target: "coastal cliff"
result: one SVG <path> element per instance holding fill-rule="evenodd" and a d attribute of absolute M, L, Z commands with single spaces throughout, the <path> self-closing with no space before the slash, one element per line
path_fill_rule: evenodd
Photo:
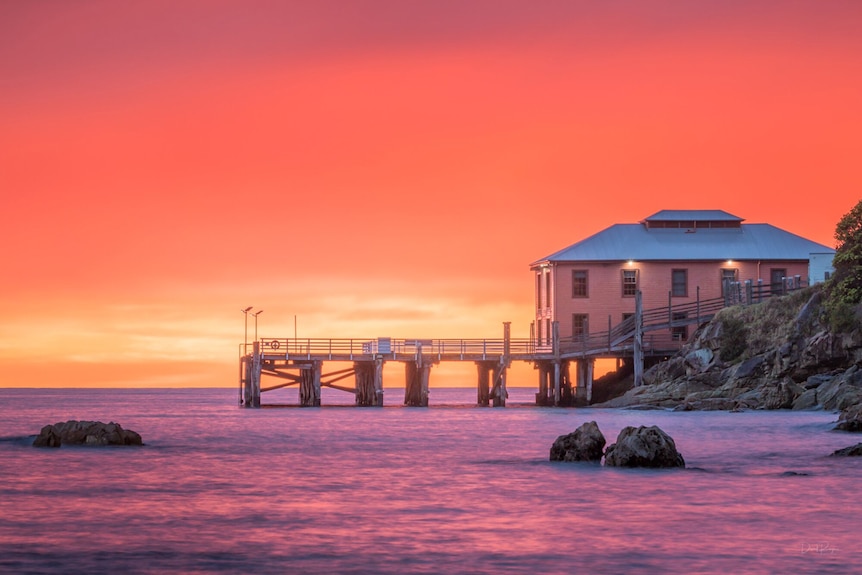
<path fill-rule="evenodd" d="M 852 310 L 851 329 L 839 332 L 830 327 L 823 305 L 823 292 L 819 285 L 784 296 L 771 298 L 758 304 L 725 308 L 698 330 L 690 342 L 668 360 L 652 367 L 644 373 L 644 384 L 597 406 L 604 407 L 648 406 L 686 410 L 798 409 L 840 410 L 842 421 L 858 421 L 862 404 L 862 309 Z"/>

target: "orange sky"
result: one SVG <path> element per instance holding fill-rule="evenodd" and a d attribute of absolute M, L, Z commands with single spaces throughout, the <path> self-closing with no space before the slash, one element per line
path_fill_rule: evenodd
<path fill-rule="evenodd" d="M 722 209 L 753 222 L 767 222 L 831 246 L 835 223 L 860 200 L 862 133 L 862 3 L 854 1 L 521 1 L 274 1 L 22 2 L 0 0 L 0 188 L 3 260 L 0 305 L 0 386 L 235 386 L 245 305 L 263 309 L 258 332 L 265 337 L 291 337 L 296 314 L 300 337 L 501 337 L 503 321 L 512 321 L 513 337 L 527 337 L 533 312 L 531 262 L 617 222 L 634 222 L 661 209 Z"/>

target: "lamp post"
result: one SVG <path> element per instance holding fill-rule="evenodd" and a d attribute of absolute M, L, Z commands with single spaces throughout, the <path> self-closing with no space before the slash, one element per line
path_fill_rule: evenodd
<path fill-rule="evenodd" d="M 250 306 L 241 310 L 240 310 L 244 315 L 245 330 L 244 333 L 244 344 L 243 353 L 247 352 L 246 351 L 247 345 L 248 320 L 247 322 L 248 317 L 248 313 L 253 309 L 253 306 Z"/>
<path fill-rule="evenodd" d="M 259 314 L 263 313 L 263 310 L 259 310 L 257 311 L 252 314 L 254 318 L 255 324 L 254 323 L 255 333 L 255 337 L 254 341 L 258 341 L 258 325 L 257 318 Z"/>

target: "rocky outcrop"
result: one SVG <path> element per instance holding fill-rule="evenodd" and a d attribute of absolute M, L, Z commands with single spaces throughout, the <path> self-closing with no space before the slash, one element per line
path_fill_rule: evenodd
<path fill-rule="evenodd" d="M 106 424 L 98 421 L 81 421 L 71 420 L 43 427 L 33 443 L 34 447 L 58 447 L 65 445 L 107 446 L 112 445 L 143 445 L 141 435 L 131 430 L 125 430 L 119 424 L 112 422 Z"/>
<path fill-rule="evenodd" d="M 833 334 L 823 320 L 820 288 L 814 287 L 787 296 L 771 298 L 759 304 L 726 308 L 698 330 L 692 341 L 671 358 L 645 371 L 642 386 L 629 390 L 625 394 L 598 405 L 604 407 L 650 406 L 685 410 L 796 409 L 819 409 L 845 411 L 862 404 L 862 320 L 859 328 L 849 333 Z M 862 418 L 841 416 L 845 427 L 862 426 Z M 862 318 L 862 310 L 857 310 L 857 318 Z"/>
<path fill-rule="evenodd" d="M 560 436 L 556 439 L 550 449 L 550 461 L 577 461 L 600 462 L 602 458 L 606 440 L 594 420 L 583 424 L 572 433 Z"/>
<path fill-rule="evenodd" d="M 838 431 L 855 432 L 853 433 L 862 432 L 862 403 L 845 409 L 841 412 L 838 423 L 834 429 Z"/>
<path fill-rule="evenodd" d="M 859 443 L 854 446 L 849 447 L 837 450 L 830 455 L 834 456 L 862 456 L 862 443 Z"/>
<path fill-rule="evenodd" d="M 672 438 L 657 426 L 641 426 L 637 428 L 629 426 L 623 429 L 620 433 L 615 444 L 610 445 L 605 454 L 605 465 L 617 467 L 677 468 L 685 467 L 684 457 L 677 451 L 675 443 Z"/>

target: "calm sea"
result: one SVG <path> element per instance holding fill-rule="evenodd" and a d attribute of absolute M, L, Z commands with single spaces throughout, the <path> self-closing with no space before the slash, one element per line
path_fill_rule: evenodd
<path fill-rule="evenodd" d="M 829 458 L 831 451 L 862 441 L 862 436 L 829 431 L 837 415 L 823 412 L 679 412 L 536 408 L 531 404 L 533 390 L 515 388 L 506 409 L 474 408 L 474 389 L 432 389 L 430 408 L 402 408 L 403 390 L 387 390 L 387 406 L 381 409 L 331 405 L 350 401 L 351 396 L 325 388 L 322 408 L 239 409 L 236 389 L 63 390 L 0 389 L 0 571 L 12 573 L 455 573 L 487 574 L 604 573 L 862 573 L 862 499 L 859 495 L 862 458 Z M 548 451 L 555 438 L 595 419 L 610 443 L 624 425 L 658 425 L 673 436 L 689 468 L 671 471 L 610 469 L 591 465 L 548 462 Z M 29 445 L 42 425 L 70 419 L 113 420 L 143 435 L 144 448 L 85 448 L 35 449 Z M 295 395 L 264 396 L 264 401 L 296 402 Z"/>

